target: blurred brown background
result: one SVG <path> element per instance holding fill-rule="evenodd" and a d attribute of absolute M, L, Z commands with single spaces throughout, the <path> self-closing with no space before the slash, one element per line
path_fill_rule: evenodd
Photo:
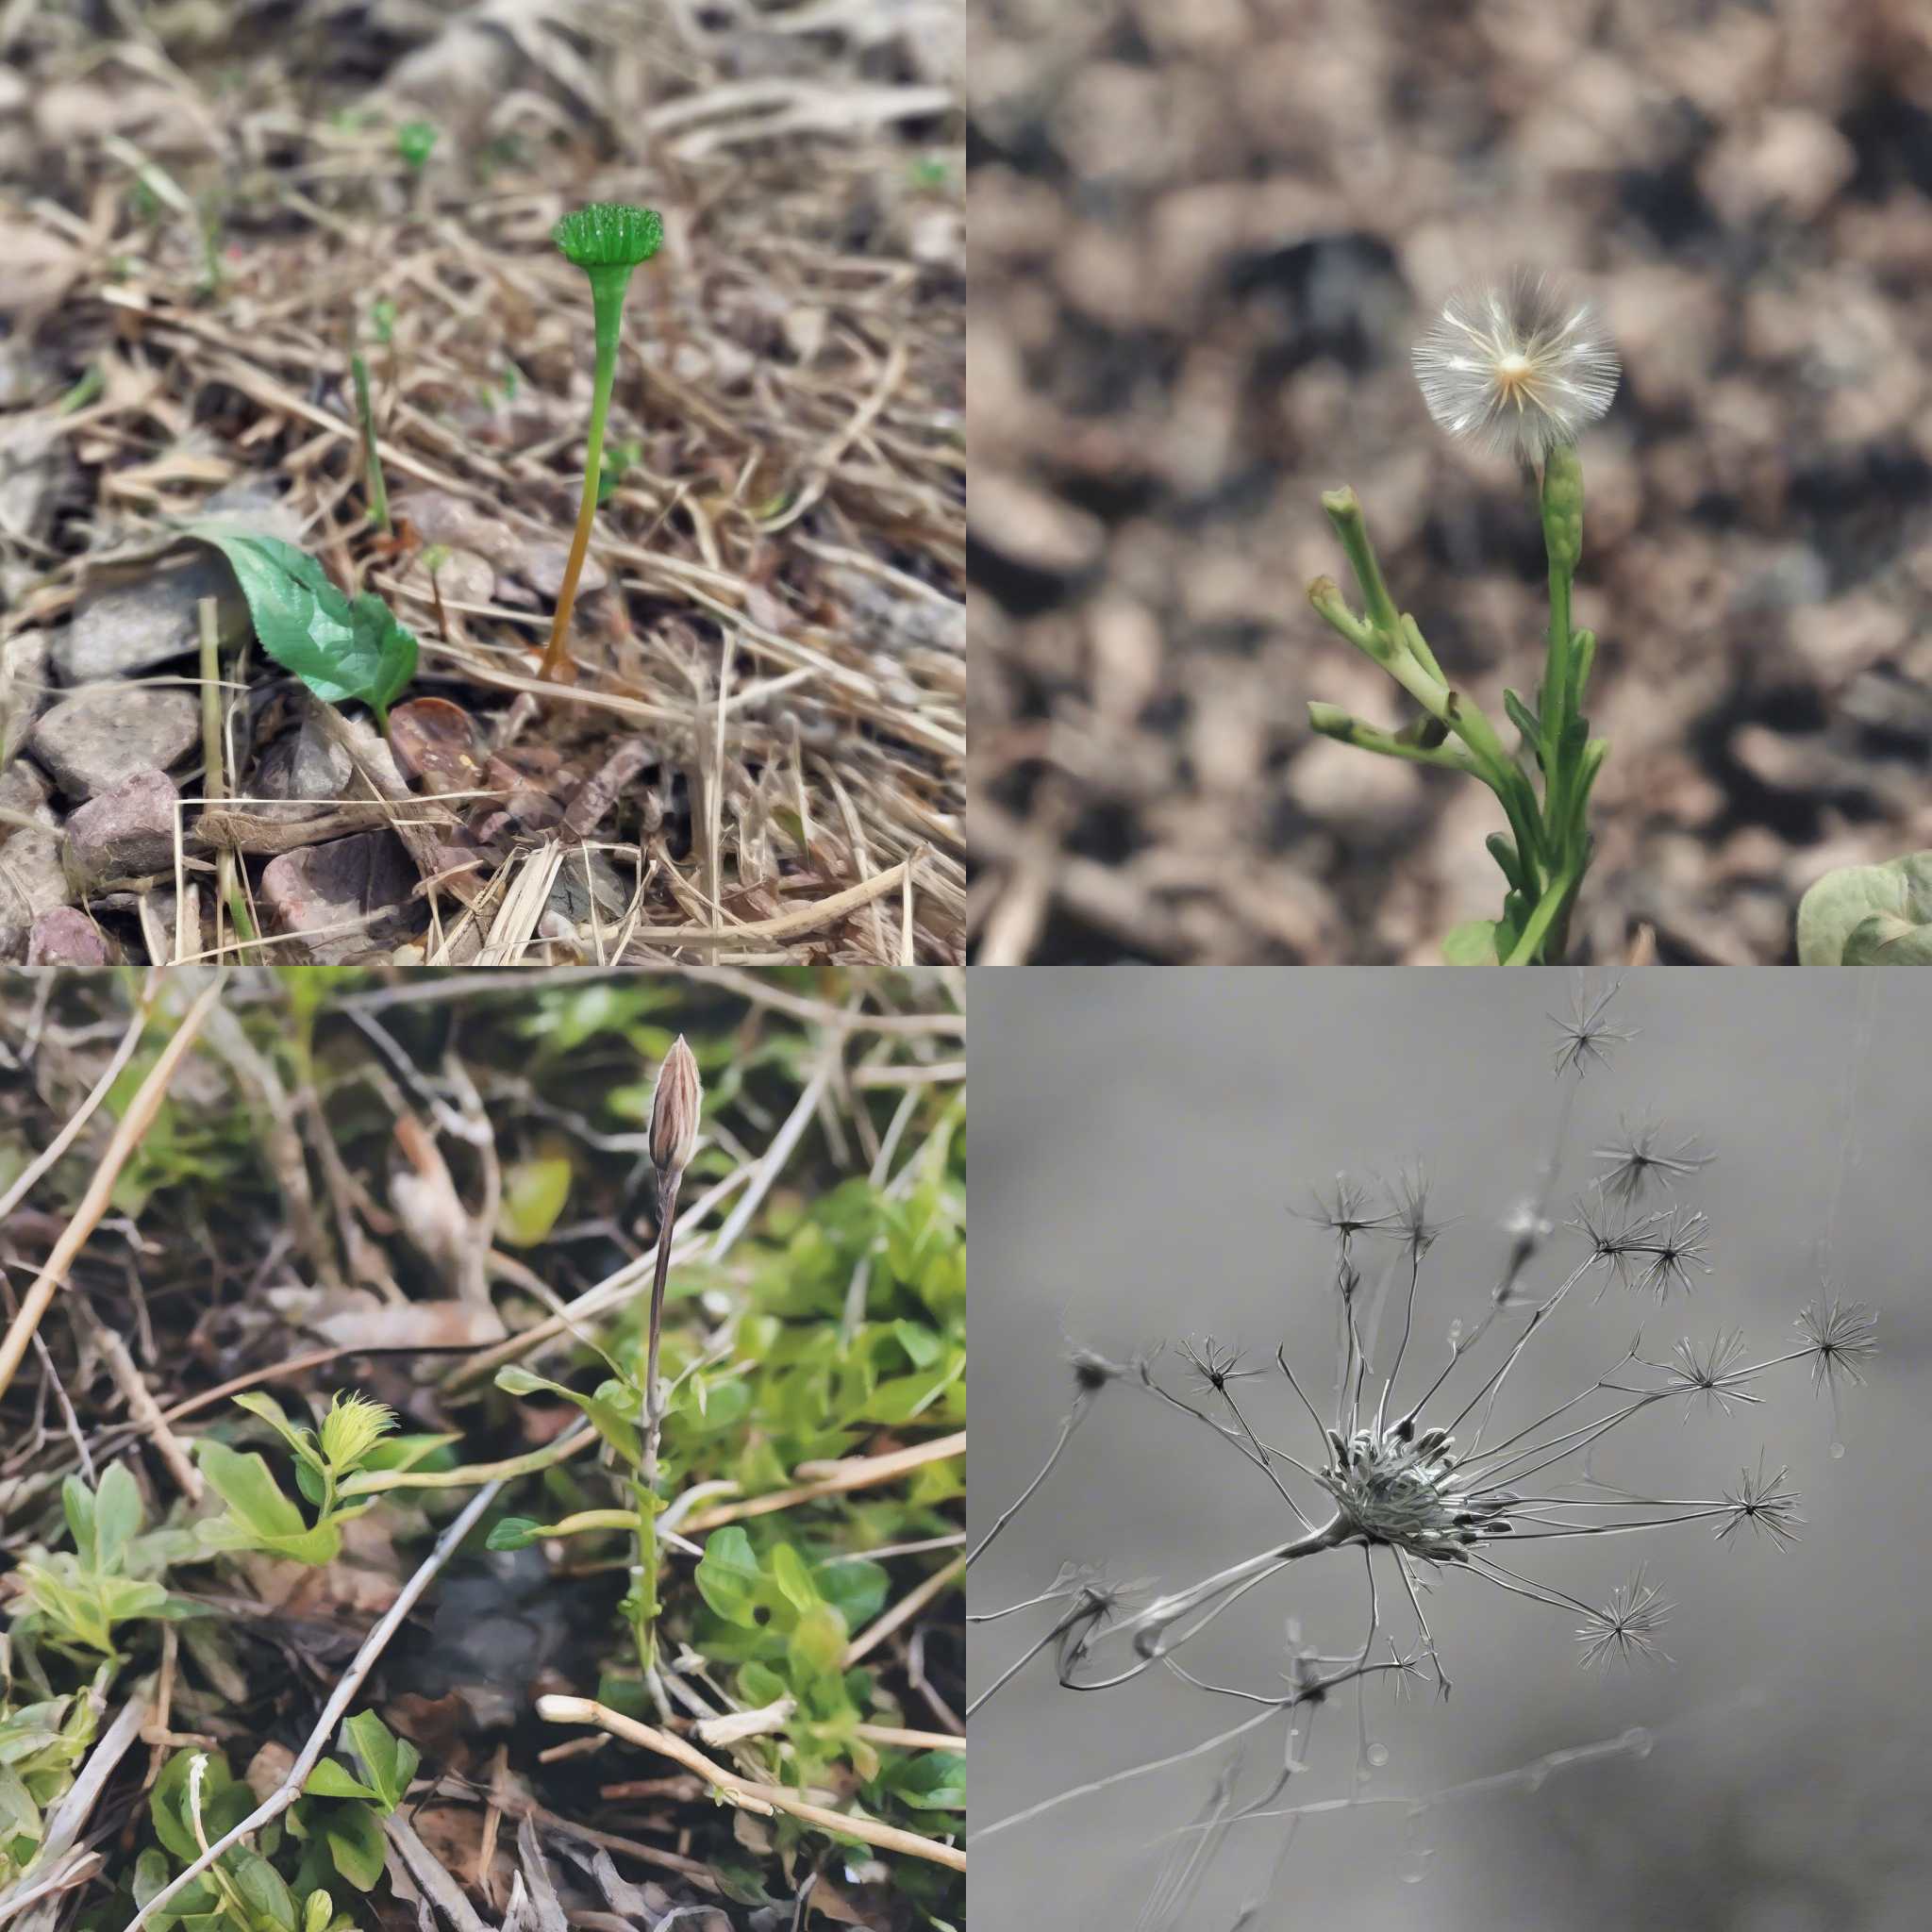
<path fill-rule="evenodd" d="M 1534 688 L 1546 613 L 1540 526 L 1512 466 L 1451 444 L 1429 424 L 1408 367 L 1409 343 L 1454 282 L 1518 261 L 1573 274 L 1604 308 L 1625 363 L 1616 406 L 1583 441 L 1588 508 L 1576 620 L 1600 633 L 1591 721 L 1614 746 L 1597 792 L 1598 852 L 1572 933 L 1577 957 L 1620 958 L 1646 923 L 1666 963 L 1786 962 L 1797 896 L 1826 868 L 1932 845 L 1932 10 L 1920 0 L 1608 0 L 1603 5 L 1343 0 L 974 0 L 968 61 L 972 105 L 970 404 L 976 923 L 985 959 L 1430 961 L 1453 923 L 1498 911 L 1502 883 L 1481 841 L 1503 819 L 1486 789 L 1314 738 L 1305 721 L 1310 697 L 1401 723 L 1407 700 L 1307 608 L 1307 578 L 1347 573 L 1317 496 L 1343 480 L 1357 487 L 1392 587 L 1453 677 L 1501 717 L 1501 686 Z"/>

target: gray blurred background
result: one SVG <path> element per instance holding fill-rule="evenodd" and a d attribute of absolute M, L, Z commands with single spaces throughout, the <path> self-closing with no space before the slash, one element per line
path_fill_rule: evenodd
<path fill-rule="evenodd" d="M 1791 1551 L 1695 1526 L 1520 1551 L 1516 1566 L 1595 1602 L 1642 1557 L 1677 1607 L 1662 1640 L 1674 1663 L 1599 1679 L 1576 1667 L 1575 1620 L 1457 1574 L 1425 1599 L 1454 1696 L 1368 1694 L 1369 1733 L 1390 1755 L 1364 1792 L 1418 1796 L 1648 1725 L 1654 1749 L 1438 1807 L 1411 1859 L 1399 1804 L 1308 1818 L 1258 1932 L 1299 1926 L 1478 1928 L 1679 1926 L 1775 1932 L 1924 1927 L 1932 1872 L 1926 1805 L 1932 1307 L 1932 1108 L 1926 1076 L 1932 998 L 1907 973 L 1710 974 L 1657 969 L 1626 976 L 1609 1017 L 1638 1034 L 1581 1086 L 1557 1199 L 1583 1187 L 1622 1112 L 1707 1137 L 1719 1159 L 1679 1195 L 1710 1214 L 1712 1272 L 1663 1309 L 1621 1289 L 1568 1304 L 1520 1364 L 1500 1414 L 1526 1423 L 1607 1371 L 1641 1325 L 1646 1356 L 1741 1324 L 1757 1361 L 1797 1345 L 1790 1322 L 1822 1281 L 1880 1308 L 1881 1357 L 1844 1407 L 1843 1458 L 1833 1459 L 1831 1409 L 1793 1363 L 1754 1385 L 1767 1399 L 1726 1419 L 1660 1403 L 1610 1437 L 1593 1473 L 1657 1496 L 1716 1496 L 1765 1447 L 1805 1495 L 1803 1541 Z M 971 1517 L 975 1540 L 1039 1468 L 1069 1403 L 1068 1337 L 1121 1357 L 1163 1340 L 1162 1379 L 1182 1386 L 1173 1342 L 1209 1332 L 1267 1360 L 1278 1341 L 1333 1387 L 1332 1242 L 1287 1210 L 1335 1176 L 1427 1163 L 1436 1212 L 1460 1216 L 1424 1263 L 1409 1369 L 1441 1362 L 1450 1320 L 1479 1316 L 1507 1245 L 1498 1221 L 1530 1191 L 1557 1111 L 1547 1010 L 1568 1015 L 1573 974 L 1052 970 L 974 974 Z M 971 1574 L 974 1610 L 1033 1595 L 1070 1559 L 1176 1587 L 1282 1540 L 1295 1525 L 1259 1474 L 1196 1423 L 1125 1387 L 1109 1387 L 1041 1493 Z M 1195 1815 L 1218 1758 L 1090 1796 L 974 1847 L 974 1924 L 1128 1932 L 1154 1879 L 1163 1834 Z M 1206 1739 L 1244 1713 L 1157 1672 L 1106 1694 L 1061 1690 L 1042 1659 L 974 1720 L 974 1830 L 1057 1790 Z M 1304 1564 L 1253 1592 L 1186 1653 L 1195 1673 L 1268 1692 L 1284 1662 L 1283 1619 L 1329 1652 L 1358 1643 L 1367 1602 L 1358 1553 Z M 1241 1825 L 1183 1925 L 1220 1932 L 1274 1852 L 1275 1824 Z M 1322 1714 L 1301 1800 L 1349 1791 L 1357 1755 L 1352 1690 Z M 1261 1437 L 1306 1456 L 1307 1420 L 1277 1374 L 1238 1385 Z M 972 1630 L 974 1690 L 1052 1621 L 1038 1611 Z M 1581 1256 L 1579 1238 L 1559 1232 L 1525 1278 L 1546 1293 Z M 1246 1789 L 1263 1790 L 1278 1758 L 1278 1724 L 1249 1758 Z M 1411 1626 L 1390 1571 L 1383 1611 L 1399 1636 Z"/>
<path fill-rule="evenodd" d="M 1394 686 L 1307 610 L 1309 578 L 1348 575 L 1317 495 L 1355 484 L 1399 604 L 1414 612 L 1446 671 L 1501 718 L 1500 688 L 1534 685 L 1547 610 L 1540 529 L 1512 465 L 1451 444 L 1427 420 L 1408 349 L 1453 284 L 1521 262 L 1571 275 L 1600 302 L 1625 363 L 1617 403 L 1582 442 L 1588 508 L 1576 620 L 1601 636 L 1591 716 L 1616 746 L 1592 802 L 1601 845 L 1574 928 L 1577 958 L 1616 959 L 1647 923 L 1665 964 L 1788 960 L 1795 899 L 1824 869 L 1932 844 L 1932 8 L 1920 0 L 974 0 L 970 31 L 972 789 L 979 945 L 990 958 L 1356 962 L 1429 960 L 1455 922 L 1496 915 L 1501 883 L 1481 841 L 1501 821 L 1482 787 L 1313 737 L 1305 703 L 1325 699 L 1386 725 L 1408 715 Z"/>

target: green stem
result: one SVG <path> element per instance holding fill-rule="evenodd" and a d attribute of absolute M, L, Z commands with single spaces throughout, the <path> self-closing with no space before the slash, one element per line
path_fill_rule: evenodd
<path fill-rule="evenodd" d="M 365 458 L 370 511 L 376 519 L 386 534 L 392 529 L 384 475 L 377 451 L 375 427 L 366 362 L 358 352 L 352 355 L 352 373 L 356 390 Z"/>
<path fill-rule="evenodd" d="M 1547 888 L 1525 924 L 1516 945 L 1504 964 L 1512 965 L 1541 963 L 1541 950 L 1559 916 L 1567 912 L 1568 902 L 1579 880 L 1575 870 L 1565 869 Z"/>
<path fill-rule="evenodd" d="M 580 508 L 551 633 L 539 675 L 547 678 L 558 675 L 565 664 L 567 633 L 596 508 L 608 414 L 614 382 L 625 290 L 632 271 L 629 266 L 589 268 L 595 322 L 595 358 L 592 405 Z"/>
<path fill-rule="evenodd" d="M 417 1488 L 435 1489 L 468 1487 L 510 1479 L 547 1468 L 594 1445 L 599 1440 L 593 1427 L 586 1423 L 544 1447 L 507 1460 L 443 1471 L 361 1471 L 343 1479 L 338 1491 L 341 1500 L 398 1489 Z"/>

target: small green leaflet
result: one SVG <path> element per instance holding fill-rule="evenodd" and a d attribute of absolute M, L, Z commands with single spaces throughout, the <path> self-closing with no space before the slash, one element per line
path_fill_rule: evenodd
<path fill-rule="evenodd" d="M 414 675 L 418 646 L 414 635 L 398 622 L 380 598 L 367 591 L 351 600 L 306 553 L 275 538 L 243 532 L 217 521 L 190 525 L 186 533 L 221 550 L 236 573 L 263 648 L 273 659 L 301 678 L 316 696 L 334 705 L 356 699 L 368 703 L 386 730 L 388 708 Z"/>

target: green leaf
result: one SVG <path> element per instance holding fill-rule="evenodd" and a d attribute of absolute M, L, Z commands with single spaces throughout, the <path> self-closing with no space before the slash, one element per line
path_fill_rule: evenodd
<path fill-rule="evenodd" d="M 848 1638 L 843 1619 L 831 1606 L 821 1603 L 802 1613 L 788 1641 L 787 1656 L 795 1676 L 811 1677 L 826 1675 L 836 1672 Z"/>
<path fill-rule="evenodd" d="M 358 648 L 374 653 L 375 671 L 366 689 L 359 692 L 375 711 L 386 730 L 388 708 L 409 683 L 417 666 L 418 645 L 415 635 L 400 623 L 383 601 L 372 592 L 359 593 L 351 607 L 351 622 Z"/>
<path fill-rule="evenodd" d="M 297 1507 L 280 1491 L 263 1457 L 256 1452 L 240 1453 L 210 1438 L 204 1438 L 196 1446 L 208 1480 L 245 1528 L 267 1539 L 299 1535 L 307 1526 Z"/>
<path fill-rule="evenodd" d="M 376 1799 L 379 1793 L 356 1778 L 348 1770 L 333 1757 L 324 1757 L 310 1774 L 304 1787 L 305 1795 L 338 1798 Z"/>
<path fill-rule="evenodd" d="M 486 1539 L 486 1548 L 491 1551 L 517 1551 L 527 1547 L 539 1540 L 543 1526 L 533 1519 L 507 1517 L 492 1525 Z"/>
<path fill-rule="evenodd" d="M 726 1622 L 744 1627 L 755 1627 L 759 1572 L 747 1534 L 734 1524 L 711 1532 L 694 1574 L 698 1587 L 709 1607 Z"/>
<path fill-rule="evenodd" d="M 512 1364 L 498 1371 L 494 1386 L 517 1396 L 547 1391 L 575 1406 L 590 1419 L 600 1436 L 634 1469 L 641 1460 L 641 1447 L 637 1424 L 628 1408 L 635 1396 L 624 1383 L 607 1379 L 592 1395 L 586 1395 Z"/>
<path fill-rule="evenodd" d="M 498 1238 L 515 1247 L 536 1246 L 547 1238 L 568 1202 L 573 1177 L 572 1164 L 565 1156 L 532 1158 L 513 1163 L 507 1172 L 497 1219 Z"/>
<path fill-rule="evenodd" d="M 301 1460 L 319 1471 L 322 1467 L 322 1459 L 316 1449 L 312 1430 L 293 1425 L 276 1400 L 263 1393 L 252 1391 L 232 1397 L 236 1404 L 268 1424 L 280 1435 Z"/>
<path fill-rule="evenodd" d="M 1912 924 L 1882 914 L 1873 914 L 1856 926 L 1844 945 L 1842 963 L 1847 966 L 1901 966 L 1932 964 L 1932 924 Z"/>
<path fill-rule="evenodd" d="M 808 1611 L 819 1605 L 820 1599 L 808 1568 L 794 1548 L 788 1543 L 780 1543 L 773 1549 L 771 1563 L 773 1578 L 783 1596 L 800 1612 Z"/>
<path fill-rule="evenodd" d="M 901 1319 L 892 1324 L 893 1334 L 916 1368 L 929 1368 L 940 1358 L 944 1347 L 943 1339 L 928 1325 Z"/>
<path fill-rule="evenodd" d="M 966 1759 L 963 1754 L 935 1751 L 923 1754 L 891 1778 L 891 1790 L 906 1804 L 919 1809 L 965 1810 L 966 1801 Z"/>
<path fill-rule="evenodd" d="M 96 1501 L 94 1493 L 79 1475 L 71 1475 L 65 1478 L 62 1487 L 62 1504 L 79 1564 L 83 1570 L 92 1571 L 98 1569 L 96 1536 Z"/>
<path fill-rule="evenodd" d="M 344 1726 L 351 1745 L 375 1789 L 375 1795 L 386 1812 L 393 1810 L 404 1795 L 420 1757 L 414 1744 L 395 1737 L 374 1710 L 365 1710 L 351 1718 Z"/>
<path fill-rule="evenodd" d="M 1797 914 L 1797 948 L 1801 965 L 1926 963 L 1920 942 L 1909 942 L 1906 929 L 1932 925 L 1932 851 L 1907 855 L 1877 865 L 1840 868 L 1824 875 L 1803 895 Z M 1874 917 L 1892 924 L 1869 927 Z M 1859 958 L 1850 955 L 1855 935 Z"/>
<path fill-rule="evenodd" d="M 841 1613 L 848 1629 L 858 1629 L 870 1624 L 883 1609 L 890 1587 L 890 1577 L 884 1566 L 868 1558 L 819 1565 L 812 1574 L 822 1598 Z"/>
<path fill-rule="evenodd" d="M 245 532 L 217 521 L 188 525 L 188 534 L 221 550 L 235 572 L 264 651 L 326 702 L 366 701 L 386 723 L 387 708 L 414 674 L 417 641 L 378 598 L 366 591 L 352 601 L 307 554 L 276 538 Z"/>
<path fill-rule="evenodd" d="M 1442 953 L 1445 963 L 1457 966 L 1493 965 L 1498 963 L 1496 922 L 1477 919 L 1465 922 L 1452 928 L 1442 941 Z"/>
<path fill-rule="evenodd" d="M 295 1932 L 297 1918 L 295 1905 L 287 1886 L 265 1857 L 242 1845 L 225 1857 L 223 1862 L 246 1906 L 261 1924 L 279 1928 L 279 1932 Z"/>
<path fill-rule="evenodd" d="M 330 1815 L 324 1827 L 324 1834 L 337 1871 L 358 1890 L 369 1891 L 378 1883 L 384 1869 L 386 1840 L 381 1823 L 369 1805 L 350 1804 Z"/>

